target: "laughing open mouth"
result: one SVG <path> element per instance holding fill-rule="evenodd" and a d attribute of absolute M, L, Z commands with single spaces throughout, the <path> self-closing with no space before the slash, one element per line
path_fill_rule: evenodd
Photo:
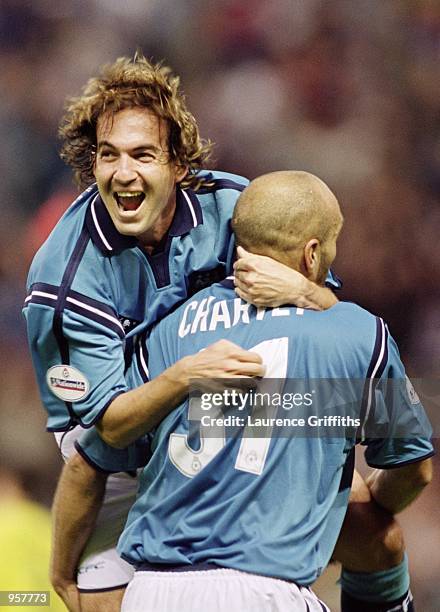
<path fill-rule="evenodd" d="M 114 195 L 120 209 L 124 211 L 135 211 L 139 208 L 143 201 L 145 197 L 144 193 L 140 191 L 136 192 L 116 192 Z"/>

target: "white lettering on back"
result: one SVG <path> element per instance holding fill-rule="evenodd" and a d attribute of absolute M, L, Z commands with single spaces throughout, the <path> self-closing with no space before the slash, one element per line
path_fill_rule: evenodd
<path fill-rule="evenodd" d="M 246 324 L 249 324 L 249 310 L 250 304 L 242 301 L 240 298 L 234 298 L 234 314 L 232 326 L 234 326 L 241 321 Z"/>
<path fill-rule="evenodd" d="M 211 323 L 210 321 L 209 331 L 214 331 L 219 323 L 223 323 L 225 329 L 229 329 L 231 326 L 231 321 L 229 311 L 227 305 L 226 300 L 220 300 L 214 304 L 212 312 Z"/>
<path fill-rule="evenodd" d="M 208 298 L 204 298 L 200 303 L 197 310 L 191 329 L 191 333 L 194 333 L 198 331 L 207 331 L 207 319 L 209 312 L 209 307 L 214 298 L 213 296 L 209 296 Z"/>

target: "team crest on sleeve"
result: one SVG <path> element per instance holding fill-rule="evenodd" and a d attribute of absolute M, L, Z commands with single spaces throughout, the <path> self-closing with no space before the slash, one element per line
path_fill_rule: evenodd
<path fill-rule="evenodd" d="M 420 401 L 419 397 L 412 384 L 409 378 L 406 375 L 406 387 L 409 399 L 411 404 L 416 405 L 420 403 Z"/>
<path fill-rule="evenodd" d="M 46 378 L 47 383 L 50 390 L 54 395 L 64 401 L 73 402 L 79 401 L 87 396 L 90 387 L 88 379 L 77 369 L 69 365 L 57 365 L 52 367 L 47 371 Z"/>

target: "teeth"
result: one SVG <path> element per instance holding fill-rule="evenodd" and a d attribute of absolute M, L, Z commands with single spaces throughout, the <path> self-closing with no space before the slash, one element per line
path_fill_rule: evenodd
<path fill-rule="evenodd" d="M 117 192 L 118 197 L 128 198 L 133 197 L 138 197 L 144 194 L 140 191 L 138 192 Z"/>

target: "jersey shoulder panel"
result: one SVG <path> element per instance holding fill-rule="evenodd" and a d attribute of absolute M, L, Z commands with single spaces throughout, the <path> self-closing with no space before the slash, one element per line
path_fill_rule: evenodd
<path fill-rule="evenodd" d="M 59 286 L 65 271 L 65 267 L 77 245 L 84 227 L 85 217 L 89 204 L 96 195 L 97 191 L 94 185 L 80 195 L 70 206 L 60 219 L 46 240 L 36 253 L 31 264 L 27 281 L 28 291 L 34 283 L 46 283 Z"/>
<path fill-rule="evenodd" d="M 234 207 L 239 196 L 249 183 L 249 181 L 243 177 L 236 175 L 220 172 L 209 172 L 205 174 L 209 181 L 194 193 L 197 197 L 202 208 L 205 222 L 206 214 L 213 213 L 215 209 L 218 215 L 231 215 Z"/>
<path fill-rule="evenodd" d="M 296 339 L 292 337 L 292 342 L 298 346 L 304 346 L 304 352 L 313 366 L 310 370 L 317 371 L 316 377 L 364 379 L 369 376 L 376 363 L 384 361 L 385 357 L 381 349 L 385 334 L 385 327 L 379 318 L 357 305 L 349 302 L 340 302 L 326 311 L 305 311 L 303 325 L 299 325 L 296 334 Z M 298 345 L 298 333 L 304 341 L 304 345 Z"/>
<path fill-rule="evenodd" d="M 249 184 L 249 180 L 242 176 L 236 174 L 215 170 L 204 170 L 199 173 L 199 176 L 206 178 L 208 185 L 211 180 L 214 184 L 212 188 L 214 190 L 219 189 L 236 188 L 240 190 Z M 210 189 L 209 185 L 206 189 Z"/>

